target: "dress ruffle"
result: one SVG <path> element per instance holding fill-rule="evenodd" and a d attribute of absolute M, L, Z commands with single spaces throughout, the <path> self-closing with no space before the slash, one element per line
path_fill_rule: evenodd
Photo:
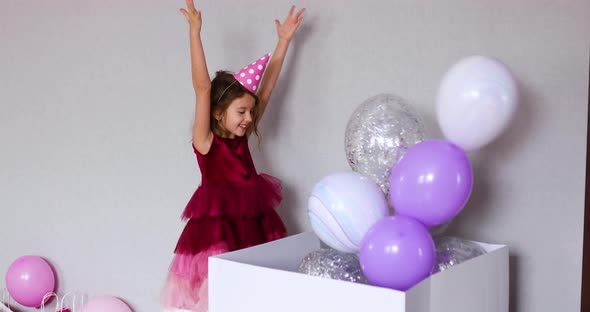
<path fill-rule="evenodd" d="M 163 290 L 161 296 L 162 305 L 166 308 L 185 309 L 192 311 L 206 312 L 208 304 L 208 257 L 220 254 L 229 251 L 225 243 L 218 243 L 196 254 L 189 255 L 183 254 L 176 254 L 170 266 L 168 276 Z"/>
<path fill-rule="evenodd" d="M 264 174 L 258 174 L 246 182 L 237 184 L 231 184 L 215 181 L 208 181 L 199 186 L 188 203 L 182 215 L 183 220 L 194 218 L 221 216 L 238 217 L 259 217 L 275 209 L 282 200 L 281 191 L 281 182 L 277 178 Z"/>
<path fill-rule="evenodd" d="M 179 239 L 175 249 L 175 254 L 196 254 L 218 243 L 225 243 L 230 251 L 249 247 L 286 237 L 286 230 L 284 225 L 277 213 L 273 209 L 256 217 L 222 216 L 218 216 L 195 218 L 189 219 Z"/>

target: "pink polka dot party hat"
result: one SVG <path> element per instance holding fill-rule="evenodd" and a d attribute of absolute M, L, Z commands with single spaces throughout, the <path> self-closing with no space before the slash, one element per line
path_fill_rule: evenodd
<path fill-rule="evenodd" d="M 241 70 L 234 74 L 235 79 L 246 88 L 253 93 L 256 93 L 260 83 L 263 74 L 266 68 L 268 62 L 270 58 L 270 54 L 267 54 L 262 57 L 251 64 L 245 67 Z"/>

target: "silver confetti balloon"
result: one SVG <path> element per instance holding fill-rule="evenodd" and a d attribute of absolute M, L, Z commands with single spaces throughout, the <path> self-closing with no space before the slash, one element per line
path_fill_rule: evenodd
<path fill-rule="evenodd" d="M 420 119 L 411 107 L 401 98 L 392 94 L 381 94 L 368 99 L 359 106 L 353 113 L 347 124 L 345 134 L 345 150 L 349 165 L 353 170 L 370 178 L 378 184 L 385 194 L 389 194 L 389 178 L 391 169 L 409 148 L 425 139 L 425 132 L 424 127 Z"/>
<path fill-rule="evenodd" d="M 357 254 L 341 252 L 337 250 L 329 248 L 323 248 L 314 251 L 305 256 L 301 262 L 298 271 L 308 275 L 324 277 L 326 278 L 366 284 L 367 281 L 361 270 Z"/>
<path fill-rule="evenodd" d="M 436 254 L 436 262 L 433 269 L 433 273 L 441 272 L 453 266 L 483 254 L 486 252 L 481 246 L 471 241 L 449 236 L 445 236 L 443 237 L 435 238 Z"/>

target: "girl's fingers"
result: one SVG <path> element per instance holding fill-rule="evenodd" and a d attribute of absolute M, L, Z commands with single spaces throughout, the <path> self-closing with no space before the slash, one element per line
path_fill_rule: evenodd
<path fill-rule="evenodd" d="M 201 11 L 196 9 L 194 6 L 194 1 L 192 0 L 185 0 L 187 8 L 188 9 L 181 8 L 180 10 L 185 17 L 186 17 L 188 21 L 192 15 L 195 15 L 200 18 L 201 14 Z"/>
<path fill-rule="evenodd" d="M 299 19 L 305 10 L 305 8 L 302 8 L 304 9 L 299 10 L 296 15 L 295 17 L 298 21 Z"/>
<path fill-rule="evenodd" d="M 281 26 L 280 21 L 276 19 L 275 18 L 275 23 L 277 27 L 277 28 Z"/>
<path fill-rule="evenodd" d="M 295 7 L 296 6 L 292 5 L 289 12 L 289 16 L 292 16 L 295 9 Z"/>
<path fill-rule="evenodd" d="M 188 13 L 184 8 L 181 8 L 180 11 L 184 16 L 187 20 L 188 22 L 189 18 Z"/>
<path fill-rule="evenodd" d="M 192 0 L 186 0 L 187 7 L 191 12 L 195 11 L 194 1 Z"/>

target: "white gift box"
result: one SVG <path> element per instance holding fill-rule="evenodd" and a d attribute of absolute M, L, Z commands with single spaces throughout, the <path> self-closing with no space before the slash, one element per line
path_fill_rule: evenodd
<path fill-rule="evenodd" d="M 309 253 L 320 248 L 320 241 L 313 233 L 307 232 L 269 243 L 224 254 L 209 258 L 209 312 L 278 312 L 327 311 L 350 312 L 356 311 L 387 312 L 508 312 L 509 280 L 509 255 L 507 246 L 478 243 L 488 252 L 429 277 L 405 292 L 373 286 L 306 275 L 297 272 L 301 260 Z"/>

